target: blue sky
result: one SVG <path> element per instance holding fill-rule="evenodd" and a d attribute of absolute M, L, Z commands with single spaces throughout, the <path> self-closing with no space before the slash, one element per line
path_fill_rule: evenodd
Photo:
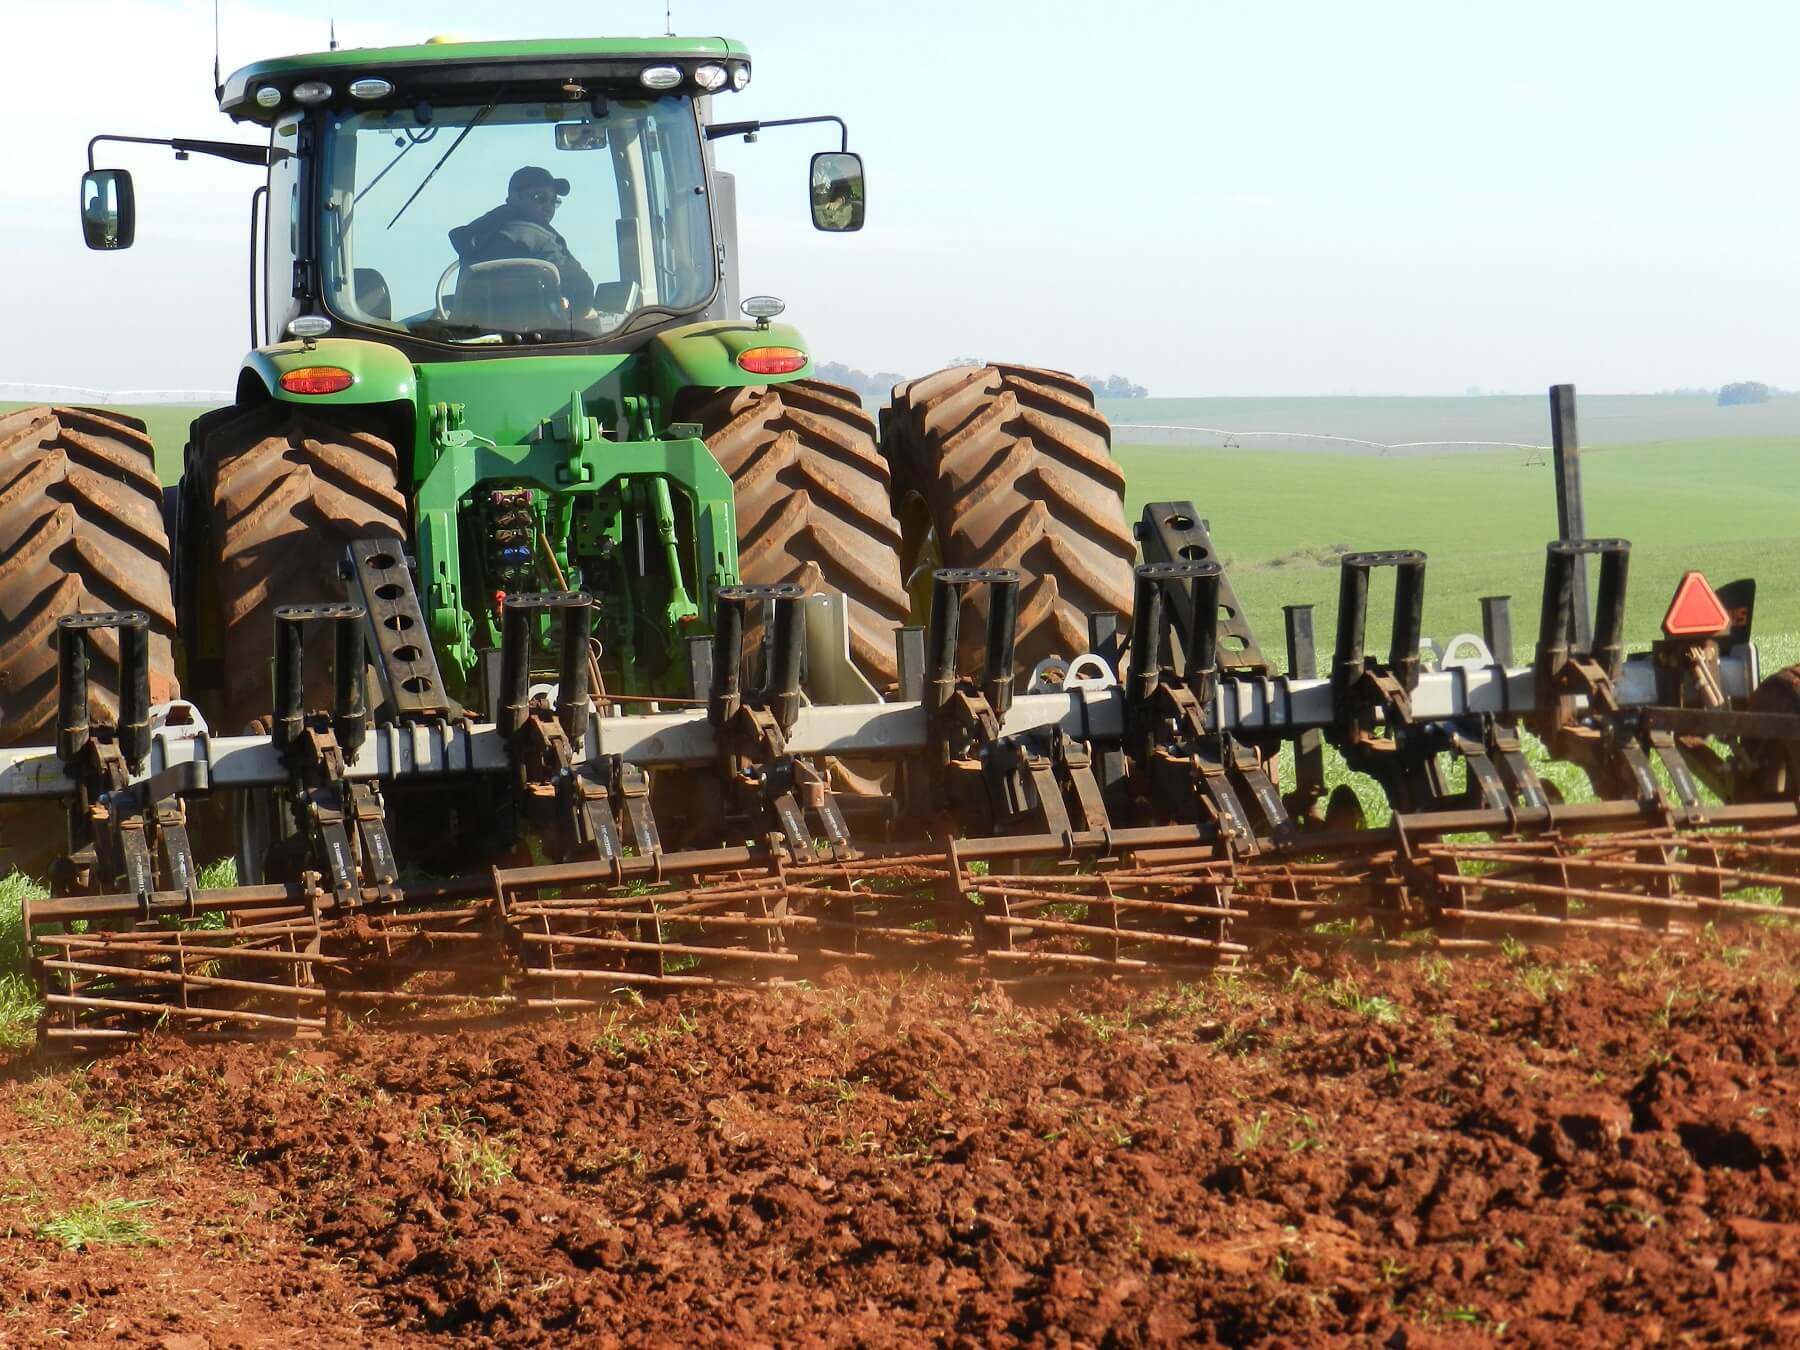
<path fill-rule="evenodd" d="M 721 161 L 739 175 L 747 290 L 781 294 L 820 357 L 914 376 L 965 353 L 1135 378 L 1158 394 L 1449 393 L 1471 386 L 1529 392 L 1568 379 L 1590 392 L 1643 391 L 1748 378 L 1800 385 L 1799 288 L 1790 259 L 1800 198 L 1792 166 L 1800 8 L 1785 5 L 1333 3 L 752 5 L 676 0 L 677 31 L 730 34 L 751 45 L 756 79 L 720 116 L 842 113 L 870 169 L 870 226 L 858 236 L 820 236 L 805 225 L 806 130 L 721 145 Z M 118 158 L 140 176 L 139 247 L 107 258 L 80 248 L 73 205 L 85 138 L 96 131 L 231 135 L 210 104 L 210 0 L 11 0 L 10 33 L 48 55 L 0 87 L 0 228 L 9 245 L 0 267 L 0 381 L 226 388 L 244 343 L 248 171 L 143 152 Z M 345 45 L 373 45 L 451 31 L 478 38 L 662 30 L 663 4 L 543 1 L 499 18 L 491 0 L 294 5 L 222 0 L 225 67 L 324 43 L 329 12 Z M 74 53 L 89 97 L 68 98 Z"/>

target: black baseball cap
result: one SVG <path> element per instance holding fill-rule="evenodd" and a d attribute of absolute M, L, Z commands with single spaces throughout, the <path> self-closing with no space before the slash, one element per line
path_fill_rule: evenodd
<path fill-rule="evenodd" d="M 569 179 L 553 176 L 548 170 L 537 166 L 525 166 L 515 172 L 509 181 L 508 196 L 543 186 L 551 186 L 559 197 L 566 197 L 570 190 Z"/>

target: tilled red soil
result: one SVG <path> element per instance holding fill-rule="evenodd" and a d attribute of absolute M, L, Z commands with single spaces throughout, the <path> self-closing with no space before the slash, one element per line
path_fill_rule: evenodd
<path fill-rule="evenodd" d="M 1040 1002 L 943 975 L 899 975 L 635 1006 L 569 1020 L 431 1034 L 362 1028 L 326 1045 L 141 1046 L 83 1071 L 26 1062 L 0 1101 L 0 1341 L 66 1336 L 195 1347 L 301 1336 L 316 1344 L 438 1336 L 498 1342 L 951 1343 L 1381 1342 L 1800 1343 L 1800 943 L 1793 932 L 1758 930 L 1698 946 L 1570 949 L 1558 957 L 1377 961 L 1303 952 L 1267 960 L 1260 973 L 1184 986 L 1086 986 Z M 99 1200 L 140 1200 L 149 1243 L 68 1250 L 37 1232 L 47 1219 Z"/>

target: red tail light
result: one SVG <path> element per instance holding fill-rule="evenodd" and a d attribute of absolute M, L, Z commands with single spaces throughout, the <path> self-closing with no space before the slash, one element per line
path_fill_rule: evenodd
<path fill-rule="evenodd" d="M 782 374 L 794 372 L 804 367 L 808 359 L 805 352 L 791 347 L 760 347 L 744 351 L 737 357 L 737 364 L 745 371 L 757 374 Z"/>
<path fill-rule="evenodd" d="M 321 366 L 299 368 L 283 373 L 279 382 L 282 389 L 291 393 L 310 395 L 321 395 L 337 393 L 350 388 L 355 381 L 352 373 L 344 368 Z"/>

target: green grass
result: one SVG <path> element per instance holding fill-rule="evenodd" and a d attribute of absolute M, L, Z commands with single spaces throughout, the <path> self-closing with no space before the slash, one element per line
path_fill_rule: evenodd
<path fill-rule="evenodd" d="M 0 878 L 0 1050 L 24 1048 L 33 1041 L 39 1005 L 27 977 L 21 901 L 27 898 L 39 898 L 47 892 L 22 874 L 15 872 Z"/>
<path fill-rule="evenodd" d="M 1311 604 L 1322 661 L 1328 654 L 1336 607 L 1337 551 L 1419 547 L 1428 554 L 1424 632 L 1441 640 L 1463 631 L 1480 632 L 1480 596 L 1511 594 L 1516 660 L 1528 658 L 1541 594 L 1544 544 L 1555 535 L 1555 488 L 1548 465 L 1526 465 L 1523 451 L 1408 457 L 1132 446 L 1121 426 L 1116 454 L 1127 474 L 1128 515 L 1135 522 L 1145 501 L 1190 499 L 1208 521 L 1238 596 L 1269 657 L 1281 661 L 1283 604 Z M 1800 632 L 1800 557 L 1791 548 L 1793 521 L 1800 508 L 1800 440 L 1770 437 L 1618 447 L 1591 451 L 1583 459 L 1588 533 L 1632 539 L 1626 638 L 1651 641 L 1682 571 L 1698 567 L 1716 584 L 1749 575 L 1760 582 L 1756 628 L 1777 633 Z M 1382 650 L 1391 613 L 1391 581 L 1378 577 L 1370 602 L 1371 647 Z"/>
<path fill-rule="evenodd" d="M 109 1198 L 82 1205 L 64 1214 L 37 1225 L 35 1232 L 40 1239 L 60 1240 L 67 1249 L 82 1250 L 105 1246 L 140 1246 L 159 1245 L 160 1241 L 149 1224 L 136 1216 L 137 1212 L 150 1206 L 153 1202 Z"/>

